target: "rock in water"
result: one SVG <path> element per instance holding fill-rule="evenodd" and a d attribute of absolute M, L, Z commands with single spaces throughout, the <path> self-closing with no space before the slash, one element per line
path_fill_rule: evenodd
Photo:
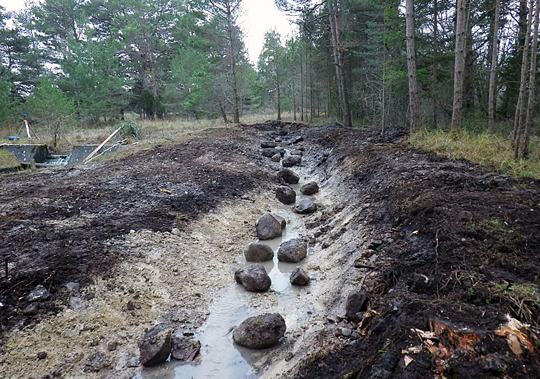
<path fill-rule="evenodd" d="M 278 250 L 278 260 L 284 262 L 297 263 L 304 259 L 307 255 L 307 244 L 303 239 L 297 238 L 282 243 Z"/>
<path fill-rule="evenodd" d="M 240 269 L 235 272 L 235 278 L 236 282 L 243 285 L 247 291 L 258 292 L 262 292 L 266 291 L 270 288 L 271 284 L 271 280 L 266 271 L 264 267 L 260 264 L 256 263 Z"/>
<path fill-rule="evenodd" d="M 248 318 L 241 323 L 233 332 L 233 340 L 239 345 L 254 349 L 263 349 L 271 346 L 275 344 L 284 336 L 286 329 L 285 321 L 280 314 L 274 313 L 276 314 L 265 314 Z"/>
<path fill-rule="evenodd" d="M 201 346 L 200 341 L 188 337 L 182 336 L 172 336 L 172 357 L 177 360 L 184 361 L 192 361 L 196 356 L 200 350 Z"/>
<path fill-rule="evenodd" d="M 295 172 L 288 168 L 281 168 L 278 174 L 278 178 L 284 182 L 288 184 L 295 184 L 299 183 L 300 178 Z"/>
<path fill-rule="evenodd" d="M 285 167 L 292 167 L 300 164 L 302 160 L 301 156 L 296 155 L 292 155 L 287 157 L 282 160 L 282 166 Z"/>
<path fill-rule="evenodd" d="M 281 186 L 276 189 L 276 197 L 281 203 L 286 204 L 294 204 L 296 201 L 296 193 L 291 187 L 287 186 Z"/>
<path fill-rule="evenodd" d="M 260 243 L 254 242 L 249 245 L 244 253 L 246 261 L 251 262 L 261 262 L 265 261 L 272 260 L 274 256 L 274 253 L 271 247 L 267 245 Z"/>
<path fill-rule="evenodd" d="M 139 342 L 140 358 L 140 362 L 147 367 L 156 365 L 167 360 L 171 352 L 171 339 L 172 329 L 165 324 L 158 324 L 147 331 Z"/>
<path fill-rule="evenodd" d="M 293 271 L 293 272 L 290 277 L 290 283 L 294 285 L 303 286 L 307 285 L 310 281 L 310 277 L 309 276 L 305 270 L 299 267 Z"/>
<path fill-rule="evenodd" d="M 281 157 L 282 155 L 282 151 L 281 149 L 273 148 L 263 148 L 262 151 L 262 155 L 266 157 L 270 158 L 277 154 L 279 154 Z"/>
<path fill-rule="evenodd" d="M 317 183 L 312 181 L 307 183 L 302 186 L 301 185 L 300 191 L 305 195 L 311 195 L 315 194 L 319 192 L 319 187 Z"/>
<path fill-rule="evenodd" d="M 275 218 L 273 214 L 268 213 L 258 218 L 256 225 L 257 237 L 261 240 L 266 240 L 271 239 L 282 236 L 282 226 L 281 222 Z"/>
<path fill-rule="evenodd" d="M 313 201 L 309 200 L 300 200 L 296 205 L 293 210 L 297 213 L 302 214 L 309 214 L 313 213 L 317 211 L 317 206 Z"/>
<path fill-rule="evenodd" d="M 278 146 L 277 142 L 273 141 L 264 141 L 262 142 L 261 143 L 261 148 L 276 148 Z"/>

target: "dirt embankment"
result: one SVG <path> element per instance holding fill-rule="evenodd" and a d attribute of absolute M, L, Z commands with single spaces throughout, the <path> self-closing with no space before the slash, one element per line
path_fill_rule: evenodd
<path fill-rule="evenodd" d="M 253 238 L 254 221 L 272 207 L 276 165 L 260 155 L 259 143 L 287 129 L 304 137 L 305 154 L 301 170 L 318 179 L 325 198 L 320 200 L 320 211 L 305 219 L 317 278 L 311 289 L 324 310 L 308 316 L 303 327 L 288 332 L 282 344 L 259 369 L 262 377 L 330 378 L 349 377 L 367 378 L 490 377 L 534 378 L 539 376 L 537 330 L 540 299 L 536 282 L 540 269 L 536 262 L 540 221 L 540 188 L 537 182 L 512 180 L 464 162 L 451 161 L 408 149 L 397 133 L 380 136 L 375 131 L 332 127 L 301 128 L 293 125 L 276 123 L 225 130 L 209 130 L 201 137 L 179 146 L 157 147 L 125 160 L 91 165 L 0 176 L 0 253 L 10 272 L 0 280 L 2 339 L 0 377 L 41 377 L 130 378 L 140 369 L 127 364 L 137 353 L 136 342 L 145 329 L 161 319 L 187 330 L 196 330 L 208 316 L 208 306 L 217 290 L 230 282 L 236 256 Z M 352 289 L 367 293 L 367 309 L 355 323 L 343 318 L 345 298 Z M 40 283 L 52 293 L 37 309 L 30 310 L 26 295 Z M 74 292 L 65 287 L 68 282 L 79 282 L 81 289 Z M 508 314 L 514 321 L 505 330 Z"/>

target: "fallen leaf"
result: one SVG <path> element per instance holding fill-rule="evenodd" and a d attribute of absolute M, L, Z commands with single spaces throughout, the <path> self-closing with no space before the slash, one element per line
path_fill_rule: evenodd
<path fill-rule="evenodd" d="M 414 359 L 407 355 L 404 357 L 404 361 L 406 368 Z"/>

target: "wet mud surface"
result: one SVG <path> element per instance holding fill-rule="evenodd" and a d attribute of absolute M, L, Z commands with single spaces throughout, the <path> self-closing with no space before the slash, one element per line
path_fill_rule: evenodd
<path fill-rule="evenodd" d="M 145 373 L 140 366 L 131 364 L 138 354 L 137 343 L 145 329 L 163 321 L 194 335 L 211 316 L 218 297 L 232 284 L 240 252 L 256 238 L 254 224 L 259 216 L 282 206 L 274 197 L 279 164 L 261 155 L 260 143 L 288 133 L 305 149 L 302 165 L 292 169 L 318 182 L 322 192 L 315 198 L 320 210 L 302 218 L 310 250 L 305 267 L 314 280 L 298 298 L 298 308 L 282 343 L 258 354 L 247 377 L 284 378 L 534 378 L 540 376 L 538 333 L 540 297 L 538 286 L 539 269 L 540 189 L 538 181 L 510 179 L 463 161 L 453 161 L 407 148 L 399 131 L 380 136 L 376 130 L 272 123 L 205 132 L 187 143 L 171 146 L 157 146 L 125 160 L 0 176 L 1 339 L 0 378 L 132 378 Z M 246 313 L 271 311 L 279 305 L 279 290 L 249 298 Z M 355 321 L 344 316 L 347 296 L 353 290 L 363 292 L 369 300 Z M 27 296 L 39 283 L 49 290 L 51 297 L 30 310 Z M 65 287 L 70 281 L 81 284 L 78 291 Z M 161 377 L 182 377 L 181 369 Z"/>

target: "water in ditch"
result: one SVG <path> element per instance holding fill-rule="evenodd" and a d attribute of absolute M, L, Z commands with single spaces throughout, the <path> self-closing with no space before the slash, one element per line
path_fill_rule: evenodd
<path fill-rule="evenodd" d="M 263 350 L 252 350 L 236 345 L 232 339 L 232 327 L 241 323 L 244 319 L 258 314 L 278 312 L 284 317 L 288 330 L 296 329 L 308 320 L 315 304 L 306 305 L 301 301 L 310 288 L 292 286 L 289 281 L 290 275 L 296 267 L 305 265 L 305 261 L 294 264 L 279 262 L 277 258 L 277 250 L 282 242 L 305 235 L 303 216 L 295 213 L 290 205 L 277 205 L 272 211 L 288 221 L 282 237 L 262 242 L 272 247 L 275 254 L 273 261 L 262 262 L 272 281 L 269 292 L 261 294 L 246 291 L 240 284 L 233 283 L 219 291 L 209 308 L 210 313 L 207 320 L 198 331 L 195 336 L 201 343 L 200 357 L 193 363 L 172 361 L 155 368 L 146 368 L 133 379 L 155 379 L 230 378 L 247 379 L 256 378 L 256 370 L 264 361 L 266 356 L 274 349 L 280 349 L 279 345 Z M 268 296 L 270 299 L 263 299 L 254 306 L 250 304 L 254 296 Z M 299 200 L 305 197 L 298 190 L 301 185 L 293 185 Z M 237 258 L 238 264 L 247 264 L 242 253 Z M 315 285 L 312 280 L 311 286 Z"/>

